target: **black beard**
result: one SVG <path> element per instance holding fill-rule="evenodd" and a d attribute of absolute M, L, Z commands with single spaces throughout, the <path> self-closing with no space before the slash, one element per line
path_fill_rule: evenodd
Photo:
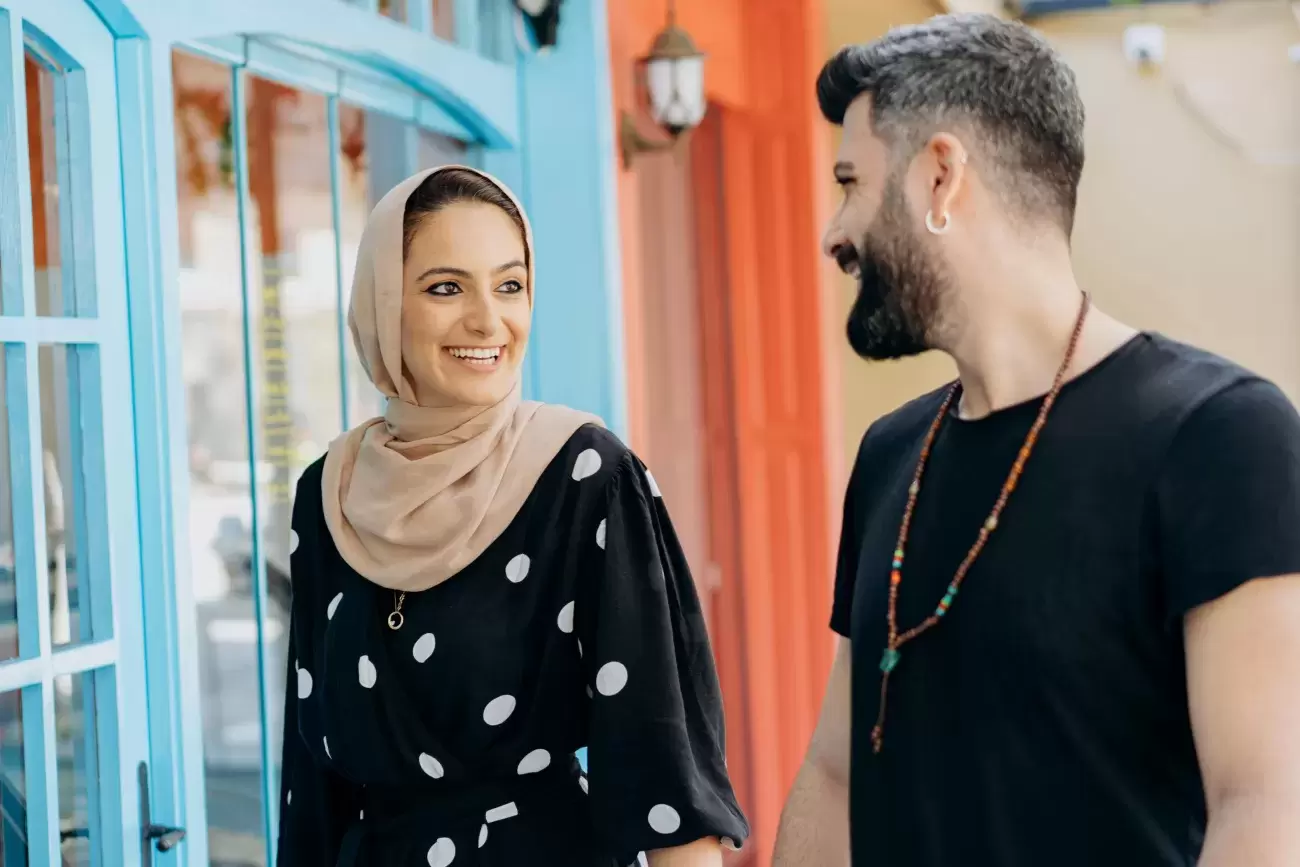
<path fill-rule="evenodd" d="M 857 246 L 858 293 L 848 318 L 847 333 L 850 345 L 859 356 L 868 360 L 890 360 L 919 355 L 933 348 L 932 333 L 937 319 L 944 281 L 932 258 L 922 249 L 918 238 L 904 229 L 907 220 L 900 193 L 887 191 L 881 210 L 867 234 Z"/>

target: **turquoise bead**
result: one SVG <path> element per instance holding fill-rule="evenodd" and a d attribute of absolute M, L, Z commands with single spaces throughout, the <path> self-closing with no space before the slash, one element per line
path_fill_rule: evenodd
<path fill-rule="evenodd" d="M 886 648 L 882 656 L 880 664 L 881 671 L 886 674 L 890 673 L 896 666 L 900 658 L 900 653 L 897 649 L 891 648 Z"/>

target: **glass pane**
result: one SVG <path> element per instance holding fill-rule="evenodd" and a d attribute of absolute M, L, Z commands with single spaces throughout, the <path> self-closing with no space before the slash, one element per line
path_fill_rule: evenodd
<path fill-rule="evenodd" d="M 375 190 L 372 186 L 371 170 L 372 152 L 370 145 L 374 124 L 368 124 L 368 112 L 351 105 L 339 104 L 340 139 L 340 257 L 344 279 L 345 300 L 350 297 L 350 289 L 362 232 L 370 211 L 386 190 Z M 344 339 L 348 379 L 347 425 L 351 427 L 382 412 L 382 397 L 371 383 L 360 363 L 349 331 Z M 394 122 L 384 117 L 381 121 Z"/>
<path fill-rule="evenodd" d="M 432 18 L 434 35 L 445 40 L 454 41 L 456 37 L 455 14 L 456 0 L 428 0 L 432 5 Z"/>
<path fill-rule="evenodd" d="M 25 867 L 29 864 L 26 821 L 26 795 L 24 761 L 24 746 L 21 691 L 0 693 L 0 867 Z"/>
<path fill-rule="evenodd" d="M 51 616 L 51 640 L 56 647 L 91 639 L 88 568 L 94 565 L 87 556 L 89 533 L 101 529 L 90 524 L 90 515 L 104 515 L 104 502 L 90 503 L 85 476 L 92 456 L 86 451 L 94 445 L 84 433 L 93 412 L 97 415 L 100 407 L 83 404 L 86 395 L 94 393 L 96 373 L 94 362 L 95 347 L 41 344 L 38 355 L 43 461 L 42 471 L 44 495 Z"/>
<path fill-rule="evenodd" d="M 55 717 L 62 866 L 67 867 L 104 863 L 98 824 L 98 748 L 95 729 L 96 711 L 94 674 L 86 673 L 60 676 L 55 679 Z"/>
<path fill-rule="evenodd" d="M 247 117 L 250 206 L 249 258 L 254 262 L 249 289 L 254 308 L 251 324 L 255 363 L 254 379 L 258 393 L 254 419 L 258 441 L 259 514 L 273 613 L 288 602 L 288 556 L 290 505 L 298 477 L 307 464 L 319 458 L 342 427 L 337 285 L 331 187 L 331 153 L 325 97 L 249 76 Z"/>
<path fill-rule="evenodd" d="M 378 0 L 378 7 L 380 14 L 393 19 L 404 22 L 407 20 L 406 11 L 406 4 L 407 0 Z"/>
<path fill-rule="evenodd" d="M 465 164 L 467 160 L 467 147 L 464 142 L 426 129 L 420 129 L 417 139 L 417 168 L 428 168 L 449 164 Z"/>
<path fill-rule="evenodd" d="M 0 343 L 0 661 L 18 657 L 18 634 L 13 527 L 13 492 L 11 480 L 8 428 L 7 372 L 6 359 L 7 347 Z M 24 349 L 20 346 L 16 346 L 18 352 Z M 0 867 L 5 863 L 0 857 Z"/>
<path fill-rule="evenodd" d="M 66 77 L 55 71 L 54 65 L 29 49 L 25 55 L 26 101 L 35 270 L 36 314 L 42 316 L 94 315 L 87 299 L 80 299 L 79 294 L 88 293 L 89 287 L 75 286 L 72 248 L 71 205 L 68 171 L 71 159 L 70 122 L 66 92 Z"/>
<path fill-rule="evenodd" d="M 231 71 L 225 66 L 179 52 L 173 55 L 174 107 L 180 250 L 179 291 L 183 334 L 190 486 L 190 572 L 197 609 L 208 834 L 212 864 L 265 865 L 261 763 L 262 738 L 257 672 L 254 584 L 251 568 L 251 473 L 248 450 L 243 333 L 241 256 L 231 131 Z"/>

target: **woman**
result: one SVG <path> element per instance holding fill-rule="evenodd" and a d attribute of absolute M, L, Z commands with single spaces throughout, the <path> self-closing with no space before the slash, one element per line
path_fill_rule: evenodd
<path fill-rule="evenodd" d="M 529 336 L 533 298 L 533 253 L 529 229 L 518 202 L 495 180 L 469 168 L 446 167 L 404 180 L 375 207 L 363 235 L 349 314 L 354 341 L 371 381 L 389 398 L 385 415 L 346 433 L 302 476 L 293 510 L 293 592 L 278 867 L 341 865 L 481 865 L 485 867 L 710 867 L 749 833 L 726 776 L 720 694 L 696 592 L 651 474 L 597 419 L 566 408 L 520 401 L 520 369 Z M 590 776 L 582 775 L 573 753 L 589 747 Z"/>

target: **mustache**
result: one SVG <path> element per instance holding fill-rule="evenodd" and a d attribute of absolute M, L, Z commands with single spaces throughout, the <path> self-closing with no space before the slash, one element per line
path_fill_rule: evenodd
<path fill-rule="evenodd" d="M 847 243 L 841 243 L 832 248 L 831 254 L 841 271 L 850 276 L 856 276 L 860 268 L 860 258 L 854 245 Z"/>

